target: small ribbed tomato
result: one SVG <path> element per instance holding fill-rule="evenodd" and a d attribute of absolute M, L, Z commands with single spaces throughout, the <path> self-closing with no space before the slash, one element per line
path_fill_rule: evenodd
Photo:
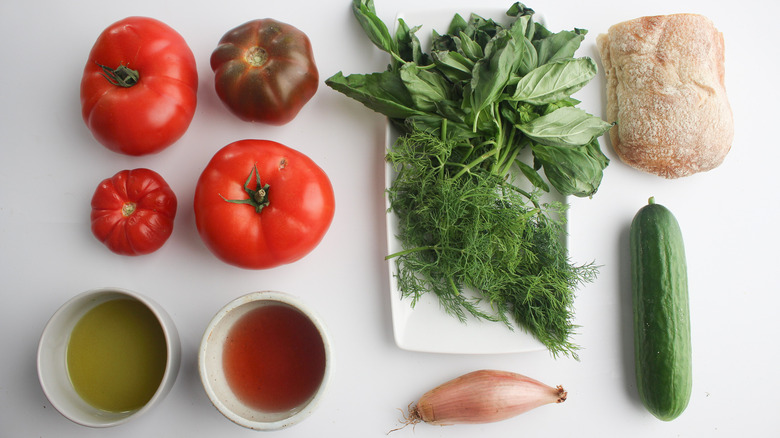
<path fill-rule="evenodd" d="M 210 59 L 211 67 L 215 74 L 215 85 L 218 96 L 233 113 L 243 120 L 262 122 L 274 125 L 283 125 L 294 119 L 302 108 L 316 93 L 319 81 L 319 75 L 315 64 L 312 47 L 309 39 L 303 32 L 292 26 L 272 19 L 258 19 L 243 24 L 227 32 L 220 40 Z"/>
<path fill-rule="evenodd" d="M 114 253 L 133 256 L 147 254 L 158 250 L 167 240 L 172 232 L 177 209 L 177 198 L 165 180 L 156 172 L 143 168 L 123 170 L 113 176 L 102 181 L 98 186 L 92 198 L 91 227 L 94 236 Z"/>

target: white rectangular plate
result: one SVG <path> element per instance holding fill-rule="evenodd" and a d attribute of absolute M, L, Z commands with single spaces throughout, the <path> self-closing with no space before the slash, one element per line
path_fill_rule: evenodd
<path fill-rule="evenodd" d="M 489 354 L 526 352 L 544 350 L 544 345 L 533 336 L 516 326 L 512 331 L 502 323 L 483 321 L 469 315 L 465 323 L 448 314 L 440 307 L 437 296 L 432 293 L 424 294 L 412 308 L 411 299 L 403 299 L 399 290 L 396 277 L 397 271 L 396 260 L 390 259 L 388 265 L 394 338 L 399 347 L 406 350 L 426 352 L 463 354 Z M 416 34 L 427 52 L 431 31 L 435 29 L 442 33 L 446 31 L 450 21 L 456 12 L 468 20 L 471 11 L 437 10 L 433 11 L 417 11 L 398 15 L 411 27 L 424 25 Z M 401 244 L 397 239 L 398 221 L 396 215 L 390 211 L 386 216 L 388 254 L 392 254 L 401 250 Z M 483 17 L 501 21 L 505 16 L 505 10 L 474 11 Z M 388 124 L 386 140 L 387 148 L 391 147 L 397 137 L 397 131 Z M 385 185 L 389 188 L 396 175 L 391 166 L 386 164 Z M 544 195 L 543 201 L 566 201 L 565 197 L 556 194 Z M 385 204 L 389 209 L 389 201 L 385 195 Z"/>

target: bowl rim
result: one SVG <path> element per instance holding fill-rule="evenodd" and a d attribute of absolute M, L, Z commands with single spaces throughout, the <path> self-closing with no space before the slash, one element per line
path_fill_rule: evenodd
<path fill-rule="evenodd" d="M 209 399 L 215 408 L 225 417 L 236 424 L 254 430 L 270 431 L 286 428 L 302 421 L 313 413 L 326 393 L 332 377 L 333 348 L 329 333 L 323 321 L 316 312 L 299 298 L 289 293 L 271 290 L 264 290 L 248 293 L 236 298 L 225 305 L 216 313 L 207 326 L 200 343 L 198 355 L 198 369 L 203 387 Z M 260 421 L 248 419 L 235 413 L 218 397 L 211 384 L 208 374 L 206 352 L 210 342 L 212 332 L 229 313 L 245 305 L 249 305 L 260 301 L 275 301 L 291 306 L 302 313 L 314 324 L 321 336 L 325 352 L 325 366 L 322 383 L 309 401 L 300 410 L 285 418 L 274 421 Z"/>
<path fill-rule="evenodd" d="M 121 287 L 108 286 L 90 289 L 76 294 L 66 301 L 54 312 L 45 325 L 39 339 L 36 357 L 36 364 L 39 383 L 47 399 L 58 412 L 74 423 L 93 428 L 103 428 L 121 425 L 139 417 L 154 407 L 167 395 L 177 378 L 181 361 L 181 346 L 177 328 L 173 320 L 161 305 L 146 295 Z M 120 297 L 125 297 L 142 303 L 152 312 L 160 325 L 165 339 L 167 356 L 164 372 L 156 391 L 145 405 L 135 410 L 119 413 L 113 413 L 104 421 L 92 421 L 85 416 L 79 415 L 80 409 L 58 398 L 52 387 L 54 383 L 49 381 L 45 363 L 48 346 L 47 341 L 57 334 L 52 332 L 61 322 L 62 318 L 76 319 L 66 323 L 74 326 L 84 314 L 98 305 Z M 102 296 L 117 296 L 92 303 L 81 303 Z M 67 315 L 78 305 L 83 307 L 75 317 Z M 72 388 L 77 397 L 79 397 L 69 380 L 65 385 Z M 69 341 L 70 332 L 64 336 Z"/>

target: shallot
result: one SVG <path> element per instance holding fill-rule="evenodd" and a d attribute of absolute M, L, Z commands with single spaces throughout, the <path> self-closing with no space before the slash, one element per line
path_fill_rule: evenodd
<path fill-rule="evenodd" d="M 411 404 L 404 419 L 406 425 L 422 422 L 439 425 L 490 423 L 508 419 L 543 405 L 566 401 L 567 393 L 560 385 L 554 388 L 531 378 L 513 372 L 492 370 L 479 370 L 462 375 L 427 392 L 415 403 Z"/>

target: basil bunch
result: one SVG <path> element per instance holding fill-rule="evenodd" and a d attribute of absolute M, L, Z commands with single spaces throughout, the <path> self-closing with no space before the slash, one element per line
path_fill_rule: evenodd
<path fill-rule="evenodd" d="M 467 21 L 456 13 L 445 35 L 433 31 L 430 53 L 424 51 L 416 34 L 421 26 L 410 27 L 400 18 L 394 36 L 376 14 L 373 0 L 353 0 L 353 12 L 370 40 L 378 47 L 392 56 L 386 71 L 345 76 L 340 72 L 325 80 L 328 86 L 386 116 L 404 131 L 416 129 L 439 134 L 465 150 L 452 156 L 470 157 L 488 154 L 492 159 L 481 164 L 503 177 L 515 165 L 534 186 L 545 191 L 551 190 L 539 171 L 543 169 L 547 181 L 563 195 L 591 196 L 597 191 L 609 160 L 601 151 L 598 140 L 612 125 L 576 107 L 579 102 L 570 96 L 589 82 L 597 73 L 596 63 L 588 57 L 573 57 L 588 31 L 581 29 L 553 33 L 533 19 L 534 11 L 518 1 L 507 10 L 511 23 L 506 26 L 472 13 Z M 517 158 L 523 148 L 531 148 L 533 163 L 525 163 Z"/>

